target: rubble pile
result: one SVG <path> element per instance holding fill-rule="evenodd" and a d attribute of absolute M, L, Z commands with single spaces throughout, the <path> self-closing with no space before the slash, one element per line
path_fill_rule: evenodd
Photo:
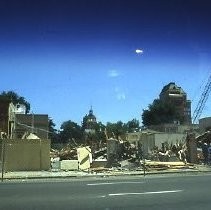
<path fill-rule="evenodd" d="M 60 150 L 56 149 L 51 149 L 51 156 L 52 160 L 57 160 L 61 161 L 66 160 L 78 160 L 79 170 L 83 168 L 83 166 L 86 162 L 85 168 L 91 172 L 97 172 L 115 170 L 144 170 L 148 171 L 155 170 L 178 169 L 189 169 L 195 167 L 192 165 L 187 163 L 187 149 L 186 144 L 167 145 L 163 148 L 158 148 L 156 147 L 147 154 L 144 154 L 142 148 L 137 145 L 124 141 L 111 138 L 112 139 L 107 139 L 106 143 L 100 145 L 96 145 L 89 147 L 82 145 L 79 146 L 75 145 L 68 145 Z M 85 151 L 89 149 L 89 154 Z"/>
<path fill-rule="evenodd" d="M 60 158 L 60 160 L 77 160 L 77 149 L 76 147 L 72 147 L 69 145 L 67 145 L 67 146 L 61 149 L 62 150 L 54 149 L 51 148 L 50 155 L 51 158 Z"/>
<path fill-rule="evenodd" d="M 149 159 L 153 161 L 169 162 L 176 162 L 181 161 L 185 163 L 187 162 L 187 148 L 185 144 L 176 144 L 168 146 L 167 147 L 163 149 L 158 149 L 156 146 L 151 152 L 148 156 L 148 160 Z"/>
<path fill-rule="evenodd" d="M 93 155 L 93 159 L 102 159 L 106 158 L 107 154 L 107 148 L 105 145 L 105 147 L 98 149 L 100 150 L 96 150 L 91 154 Z"/>
<path fill-rule="evenodd" d="M 204 155 L 205 151 L 204 150 L 206 146 L 208 150 L 209 146 L 210 148 L 211 140 L 211 132 L 210 130 L 203 133 L 204 134 L 199 135 L 196 137 L 197 147 L 197 156 L 200 163 L 205 163 L 206 165 L 205 161 L 206 162 Z M 209 153 L 207 150 L 208 154 L 206 155 L 209 155 Z"/>
<path fill-rule="evenodd" d="M 207 131 L 202 134 L 196 137 L 196 140 L 199 141 L 209 143 L 207 142 L 211 141 L 211 131 Z"/>

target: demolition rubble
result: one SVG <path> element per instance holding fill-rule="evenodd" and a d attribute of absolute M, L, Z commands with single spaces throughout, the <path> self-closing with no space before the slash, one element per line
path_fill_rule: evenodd
<path fill-rule="evenodd" d="M 52 171 L 56 171 L 65 170 L 63 171 L 76 170 L 85 171 L 89 173 L 107 172 L 120 171 L 158 171 L 167 170 L 190 169 L 195 169 L 197 164 L 204 161 L 203 155 L 201 155 L 201 151 L 197 149 L 197 145 L 201 142 L 204 136 L 197 137 L 193 134 L 188 134 L 186 140 L 182 143 L 166 145 L 162 148 L 155 147 L 146 154 L 143 150 L 143 146 L 139 140 L 136 144 L 126 141 L 110 138 L 104 143 L 100 145 L 94 145 L 90 146 L 86 145 L 72 146 L 74 145 L 69 144 L 61 150 L 55 149 L 51 149 L 51 165 Z"/>

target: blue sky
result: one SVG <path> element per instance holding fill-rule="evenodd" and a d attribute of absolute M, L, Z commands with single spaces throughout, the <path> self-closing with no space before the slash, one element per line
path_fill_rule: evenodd
<path fill-rule="evenodd" d="M 141 120 L 141 113 L 154 99 L 158 97 L 162 87 L 170 82 L 175 82 L 184 89 L 192 103 L 193 111 L 201 94 L 211 69 L 211 28 L 210 5 L 208 0 L 151 0 L 145 1 L 139 0 L 63 0 L 29 1 L 0 0 L 0 65 L 1 79 L 0 91 L 6 90 L 13 90 L 30 102 L 33 113 L 48 114 L 59 127 L 65 120 L 71 120 L 80 123 L 83 117 L 89 110 L 91 105 L 98 120 L 104 123 L 120 121 L 126 122 L 135 118 Z M 210 97 L 201 116 L 211 116 Z M 143 54 L 136 54 L 135 49 L 143 49 Z"/>

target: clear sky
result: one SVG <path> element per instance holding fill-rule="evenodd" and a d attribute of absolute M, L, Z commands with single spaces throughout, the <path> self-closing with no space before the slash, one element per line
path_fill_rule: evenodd
<path fill-rule="evenodd" d="M 141 120 L 141 113 L 154 99 L 158 98 L 162 87 L 170 82 L 174 82 L 183 88 L 192 103 L 192 110 L 195 108 L 211 70 L 211 5 L 209 0 L 101 0 L 0 0 L 0 70 L 1 74 L 0 91 L 13 90 L 30 102 L 32 111 L 37 114 L 48 114 L 60 128 L 62 122 L 69 120 L 80 123 L 84 115 L 88 113 L 91 105 L 98 121 L 103 123 L 121 121 L 126 122 L 135 118 Z M 211 116 L 211 95 L 201 116 Z M 142 53 L 135 53 L 136 48 L 144 51 Z"/>

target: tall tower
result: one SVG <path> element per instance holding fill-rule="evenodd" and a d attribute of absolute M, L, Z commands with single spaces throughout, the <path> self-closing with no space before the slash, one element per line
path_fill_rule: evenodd
<path fill-rule="evenodd" d="M 95 127 L 97 122 L 96 119 L 95 114 L 94 116 L 93 112 L 92 105 L 89 111 L 89 112 L 88 116 L 87 113 L 83 118 L 83 120 L 82 127 L 86 134 L 87 133 L 91 133 L 91 134 L 95 133 Z"/>
<path fill-rule="evenodd" d="M 181 87 L 177 86 L 174 82 L 170 82 L 168 85 L 164 86 L 160 94 L 160 100 L 172 103 L 175 106 L 176 110 L 176 111 L 180 117 L 181 121 L 180 123 L 183 124 L 191 124 L 191 101 L 189 100 L 187 100 L 187 95 Z"/>

